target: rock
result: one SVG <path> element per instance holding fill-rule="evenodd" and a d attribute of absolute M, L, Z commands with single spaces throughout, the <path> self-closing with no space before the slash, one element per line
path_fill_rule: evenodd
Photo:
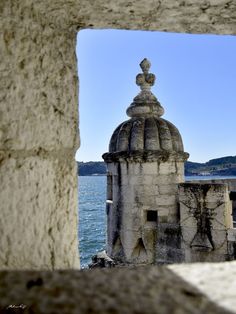
<path fill-rule="evenodd" d="M 89 264 L 89 268 L 108 268 L 115 267 L 115 263 L 107 254 L 105 250 L 103 251 L 98 253 L 92 257 L 92 262 L 93 263 Z"/>

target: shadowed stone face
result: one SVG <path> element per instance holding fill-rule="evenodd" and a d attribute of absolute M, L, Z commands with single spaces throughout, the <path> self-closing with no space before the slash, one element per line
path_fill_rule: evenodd
<path fill-rule="evenodd" d="M 235 313 L 235 270 L 236 262 L 220 264 L 204 264 L 200 270 L 199 264 L 191 265 L 174 265 L 167 267 L 141 267 L 134 269 L 117 268 L 108 270 L 73 271 L 37 272 L 0 272 L 0 291 L 0 313 L 39 313 L 47 314 L 51 313 L 90 314 L 127 314 L 154 314 L 158 313 L 165 314 L 223 314 Z M 232 279 L 226 281 L 227 277 Z"/>

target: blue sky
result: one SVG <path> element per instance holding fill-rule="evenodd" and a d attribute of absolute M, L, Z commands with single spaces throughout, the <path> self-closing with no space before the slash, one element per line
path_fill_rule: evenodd
<path fill-rule="evenodd" d="M 171 33 L 139 31 L 109 30 L 83 30 L 78 33 L 76 51 L 78 58 L 78 69 L 80 81 L 79 100 L 81 146 L 75 157 L 80 161 L 97 161 L 102 160 L 101 155 L 108 150 L 109 141 L 113 131 L 122 121 L 127 120 L 126 109 L 140 90 L 135 83 L 135 76 L 141 71 L 139 64 L 146 56 L 152 63 L 150 71 L 156 75 L 156 83 L 152 90 L 165 109 L 164 118 L 174 123 L 181 133 L 186 151 L 190 153 L 190 161 L 204 162 L 214 158 L 236 154 L 236 37 L 231 36 L 175 34 Z"/>

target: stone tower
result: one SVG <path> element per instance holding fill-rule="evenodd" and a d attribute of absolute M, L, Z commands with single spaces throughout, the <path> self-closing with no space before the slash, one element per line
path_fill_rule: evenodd
<path fill-rule="evenodd" d="M 108 167 L 107 184 L 107 253 L 115 260 L 127 264 L 147 264 L 171 262 L 172 246 L 175 245 L 175 262 L 176 260 L 176 246 L 178 249 L 179 233 L 179 218 L 177 194 L 179 183 L 184 181 L 184 161 L 188 158 L 188 154 L 184 152 L 181 136 L 175 125 L 160 117 L 164 114 L 164 109 L 150 90 L 155 81 L 155 75 L 149 72 L 150 62 L 145 58 L 140 64 L 143 73 L 136 75 L 136 84 L 141 88 L 141 92 L 134 98 L 133 103 L 127 108 L 127 115 L 131 118 L 118 126 L 112 135 L 109 146 L 109 152 L 102 155 Z"/>

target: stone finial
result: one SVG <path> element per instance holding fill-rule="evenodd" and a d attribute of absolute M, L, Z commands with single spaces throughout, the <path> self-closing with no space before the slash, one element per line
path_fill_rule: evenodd
<path fill-rule="evenodd" d="M 151 93 L 151 88 L 154 84 L 156 79 L 155 75 L 149 72 L 151 65 L 150 61 L 145 58 L 140 64 L 143 73 L 139 73 L 136 77 L 136 83 L 141 89 L 140 93 L 134 98 L 132 103 L 127 109 L 127 115 L 131 117 L 146 116 L 154 116 L 158 117 L 162 116 L 164 112 L 163 108 L 155 96 Z"/>
<path fill-rule="evenodd" d="M 143 73 L 139 73 L 136 77 L 136 83 L 139 87 L 140 85 L 141 90 L 150 90 L 151 88 L 151 86 L 153 86 L 155 82 L 155 75 L 151 73 L 148 73 L 151 66 L 151 64 L 149 60 L 145 58 L 142 61 L 140 64 L 141 70 L 142 68 Z"/>
<path fill-rule="evenodd" d="M 140 65 L 141 69 L 142 69 L 143 73 L 147 74 L 148 73 L 151 66 L 151 65 L 150 61 L 146 58 L 145 58 L 141 61 Z"/>

